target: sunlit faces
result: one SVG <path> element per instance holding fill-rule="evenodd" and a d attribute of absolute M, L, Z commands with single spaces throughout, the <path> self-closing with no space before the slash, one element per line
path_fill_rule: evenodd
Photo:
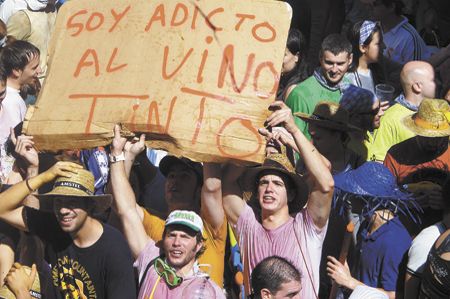
<path fill-rule="evenodd" d="M 40 62 L 40 56 L 38 55 L 32 55 L 31 58 L 28 63 L 23 70 L 20 70 L 16 71 L 21 85 L 29 84 L 33 82 L 33 79 L 37 79 L 39 75 L 40 75 L 42 71 L 39 64 Z"/>
<path fill-rule="evenodd" d="M 374 63 L 378 62 L 380 56 L 382 44 L 381 43 L 381 38 L 380 31 L 379 33 L 378 31 L 373 34 L 371 42 L 367 45 L 361 45 L 360 48 L 362 54 L 363 52 L 362 58 L 366 60 L 367 63 Z"/>
<path fill-rule="evenodd" d="M 54 200 L 53 208 L 58 222 L 61 228 L 64 232 L 71 233 L 76 233 L 81 229 L 85 222 L 88 216 L 88 209 L 89 205 L 85 198 L 68 197 L 70 198 L 59 198 Z"/>
<path fill-rule="evenodd" d="M 286 47 L 284 56 L 283 61 L 281 73 L 286 73 L 294 69 L 299 60 L 298 54 L 294 54 L 290 52 L 290 50 Z"/>
<path fill-rule="evenodd" d="M 194 262 L 196 253 L 200 251 L 203 244 L 202 242 L 197 242 L 196 233 L 192 230 L 182 225 L 171 225 L 166 228 L 165 233 L 163 237 L 163 247 L 164 253 L 169 264 L 176 269 L 180 269 L 189 264 Z"/>
<path fill-rule="evenodd" d="M 258 195 L 258 200 L 261 208 L 263 212 L 274 213 L 279 211 L 282 209 L 288 209 L 288 193 L 286 183 L 287 179 L 280 176 L 270 172 L 265 173 L 259 179 L 257 187 Z"/>
<path fill-rule="evenodd" d="M 197 198 L 197 192 L 200 187 L 196 173 L 190 168 L 185 165 L 181 164 L 176 164 L 172 166 L 166 178 L 165 189 L 165 197 L 170 209 L 180 209 L 195 210 Z"/>
<path fill-rule="evenodd" d="M 320 61 L 322 72 L 329 85 L 335 85 L 339 83 L 342 79 L 347 71 L 352 61 L 352 55 L 346 52 L 342 52 L 336 55 L 329 51 L 324 51 Z"/>

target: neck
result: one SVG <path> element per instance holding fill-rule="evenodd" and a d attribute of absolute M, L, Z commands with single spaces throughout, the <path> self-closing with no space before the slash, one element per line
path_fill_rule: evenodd
<path fill-rule="evenodd" d="M 174 267 L 175 270 L 177 275 L 184 278 L 187 277 L 191 276 L 194 274 L 193 271 L 194 265 L 196 260 L 194 259 L 193 258 L 190 262 L 183 266 L 178 268 Z"/>
<path fill-rule="evenodd" d="M 379 211 L 375 211 L 374 215 L 372 217 L 372 223 L 370 227 L 369 232 L 371 234 L 375 232 L 377 230 L 383 225 L 390 220 L 394 218 L 394 214 L 391 211 L 387 210 L 377 210 Z"/>
<path fill-rule="evenodd" d="M 269 229 L 275 229 L 279 227 L 289 221 L 290 217 L 288 210 L 288 208 L 286 205 L 286 209 L 282 209 L 274 213 L 271 213 L 267 211 L 263 211 L 261 212 L 262 224 L 264 228 Z"/>
<path fill-rule="evenodd" d="M 71 236 L 75 245 L 81 248 L 86 248 L 93 245 L 98 241 L 101 236 L 103 232 L 103 227 L 101 223 L 97 220 L 89 216 L 88 215 L 85 222 L 77 232 L 71 233 Z"/>
<path fill-rule="evenodd" d="M 361 71 L 367 72 L 369 69 L 369 65 L 366 60 L 365 58 L 361 57 L 360 57 L 358 66 L 358 70 L 363 70 Z"/>
<path fill-rule="evenodd" d="M 7 86 L 8 86 L 15 89 L 20 90 L 21 86 L 21 85 L 18 80 L 10 77 L 8 77 L 7 80 Z"/>
<path fill-rule="evenodd" d="M 397 15 L 393 13 L 385 16 L 382 21 L 383 31 L 385 33 L 389 31 L 402 21 L 404 19 L 400 16 L 397 16 Z"/>
<path fill-rule="evenodd" d="M 419 96 L 419 97 L 413 94 L 410 94 L 406 95 L 405 93 L 405 100 L 410 103 L 418 107 L 422 101 L 423 99 L 423 97 Z"/>

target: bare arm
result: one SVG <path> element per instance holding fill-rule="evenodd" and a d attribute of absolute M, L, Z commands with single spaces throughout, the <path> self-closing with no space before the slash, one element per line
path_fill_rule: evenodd
<path fill-rule="evenodd" d="M 26 181 L 23 181 L 14 185 L 4 192 L 0 193 L 0 219 L 10 224 L 23 231 L 28 230 L 24 221 L 22 213 L 23 207 L 22 202 L 32 191 L 37 189 L 46 183 L 53 181 L 58 176 L 70 177 L 73 172 L 78 168 L 83 168 L 80 165 L 69 162 L 59 162 L 43 173 L 31 178 Z M 28 184 L 32 190 L 28 189 L 27 182 L 28 180 Z"/>
<path fill-rule="evenodd" d="M 266 121 L 269 126 L 275 126 L 279 124 L 283 125 L 289 133 L 293 136 L 301 157 L 309 174 L 309 176 L 312 180 L 312 184 L 309 198 L 307 206 L 308 211 L 316 226 L 320 228 L 324 226 L 327 222 L 331 208 L 331 203 L 334 187 L 334 181 L 329 168 L 326 165 L 322 156 L 309 140 L 302 133 L 295 124 L 291 111 L 283 102 L 278 101 L 270 105 L 270 109 L 276 111 Z"/>
<path fill-rule="evenodd" d="M 242 196 L 242 190 L 238 183 L 238 179 L 244 171 L 245 169 L 244 167 L 240 167 L 232 164 L 227 164 L 223 170 L 223 207 L 228 220 L 233 225 L 237 224 L 239 217 L 243 211 L 245 206 L 245 202 Z"/>
<path fill-rule="evenodd" d="M 123 227 L 124 233 L 134 257 L 137 257 L 145 247 L 150 238 L 147 235 L 144 228 L 141 217 L 138 212 L 141 208 L 137 206 L 135 196 L 130 184 L 125 170 L 124 161 L 118 161 L 120 162 L 111 163 L 110 168 L 112 192 L 114 199 L 113 207 L 121 220 Z M 118 156 L 123 150 L 127 139 L 120 137 L 120 127 L 115 124 L 114 131 L 114 137 L 111 149 L 111 155 Z M 141 136 L 140 140 L 144 140 L 146 136 Z"/>
<path fill-rule="evenodd" d="M 223 208 L 222 201 L 221 165 L 213 163 L 204 163 L 203 168 L 203 172 L 204 180 L 201 193 L 201 206 L 202 214 L 205 218 L 204 220 L 210 224 L 215 231 L 219 230 L 223 223 L 224 217 L 224 212 Z"/>
<path fill-rule="evenodd" d="M 347 263 L 344 265 L 332 256 L 328 256 L 327 268 L 327 272 L 331 279 L 339 285 L 343 286 L 353 291 L 358 285 L 365 285 L 361 282 L 351 276 Z M 395 292 L 391 291 L 387 291 L 380 288 L 376 289 L 384 293 L 391 299 L 395 299 Z M 412 297 L 404 297 L 407 298 L 414 298 Z"/>

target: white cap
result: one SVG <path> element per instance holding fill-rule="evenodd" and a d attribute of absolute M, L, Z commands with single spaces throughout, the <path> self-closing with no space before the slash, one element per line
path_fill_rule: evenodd
<path fill-rule="evenodd" d="M 182 210 L 174 210 L 176 211 L 171 212 L 167 218 L 165 224 L 166 227 L 170 225 L 178 224 L 179 225 L 183 225 L 188 227 L 197 232 L 199 232 L 203 231 L 203 222 L 200 216 L 196 214 L 196 213 L 192 211 Z"/>

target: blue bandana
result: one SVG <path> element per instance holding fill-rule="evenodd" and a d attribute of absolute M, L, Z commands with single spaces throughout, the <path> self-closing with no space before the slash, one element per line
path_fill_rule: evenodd
<path fill-rule="evenodd" d="M 365 20 L 361 26 L 360 31 L 359 45 L 363 45 L 370 35 L 371 35 L 375 28 L 377 24 L 376 22 Z"/>
<path fill-rule="evenodd" d="M 329 85 L 326 79 L 323 75 L 322 73 L 322 69 L 319 67 L 315 69 L 314 74 L 313 74 L 317 81 L 325 88 L 331 91 L 335 91 L 339 90 L 342 92 L 341 93 L 346 89 L 349 84 L 343 82 L 344 80 L 344 78 L 337 84 L 334 86 L 329 86 Z"/>
<path fill-rule="evenodd" d="M 395 100 L 396 102 L 412 111 L 417 112 L 418 110 L 418 106 L 414 105 L 411 103 L 407 101 L 403 93 L 401 93 Z"/>

